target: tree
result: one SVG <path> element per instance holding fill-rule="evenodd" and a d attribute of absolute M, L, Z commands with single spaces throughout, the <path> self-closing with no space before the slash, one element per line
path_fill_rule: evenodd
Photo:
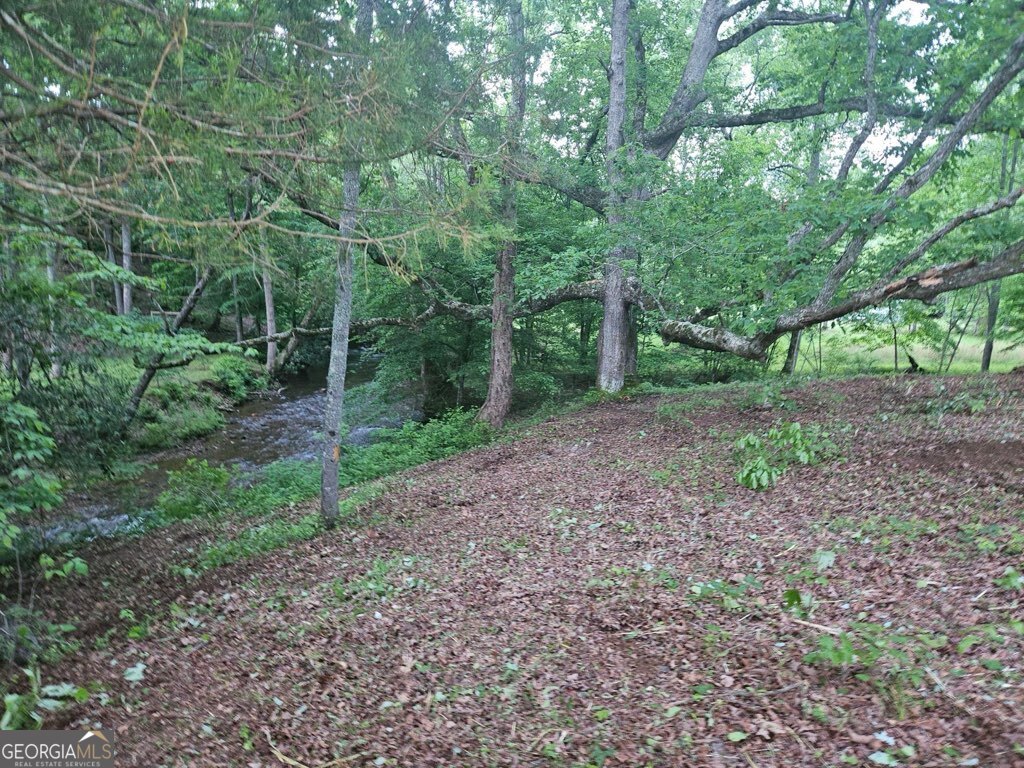
<path fill-rule="evenodd" d="M 990 368 L 995 338 L 999 310 L 1000 298 L 1001 280 L 996 280 L 987 287 L 987 306 L 985 330 L 985 338 L 981 363 L 981 372 L 988 372 Z M 1013 141 L 1012 154 L 1009 150 L 1010 138 L 1007 134 L 1003 139 L 1002 146 L 999 179 L 999 193 L 1003 195 L 1011 193 L 1014 186 L 1020 151 L 1021 140 L 1019 136 Z"/>
<path fill-rule="evenodd" d="M 517 222 L 516 183 L 510 171 L 503 171 L 501 176 L 500 213 L 502 224 L 512 233 L 497 249 L 492 292 L 490 368 L 487 397 L 477 416 L 495 428 L 501 428 L 511 407 L 513 390 L 513 318 L 515 295 L 514 275 L 517 246 L 514 238 Z M 511 69 L 510 83 L 512 96 L 508 109 L 506 134 L 502 159 L 505 165 L 514 164 L 519 156 L 527 98 L 527 74 L 525 25 L 521 0 L 510 0 L 507 15 L 508 19 Z"/>

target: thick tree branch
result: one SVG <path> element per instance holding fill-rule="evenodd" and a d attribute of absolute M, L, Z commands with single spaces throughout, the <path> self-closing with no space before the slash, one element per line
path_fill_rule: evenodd
<path fill-rule="evenodd" d="M 158 354 L 153 356 L 137 382 L 129 398 L 122 421 L 120 431 L 125 434 L 136 416 L 142 399 L 152 380 L 163 363 L 165 358 L 164 354 Z M 193 288 L 185 299 L 180 310 L 175 316 L 168 329 L 168 333 L 172 335 L 177 333 L 190 316 L 208 284 L 212 274 L 212 269 L 208 266 L 202 272 Z"/>
<path fill-rule="evenodd" d="M 855 292 L 842 301 L 825 307 L 818 307 L 812 304 L 782 314 L 769 332 L 744 337 L 725 328 L 713 327 L 685 321 L 665 321 L 660 329 L 663 340 L 698 348 L 731 353 L 747 359 L 763 361 L 771 345 L 784 335 L 843 317 L 855 312 L 893 300 L 915 300 L 928 301 L 942 294 L 1024 272 L 1024 239 L 1011 245 L 990 262 L 980 262 L 974 258 L 933 267 L 895 281 L 883 280 L 866 289 Z"/>
<path fill-rule="evenodd" d="M 813 14 L 789 11 L 772 10 L 762 13 L 751 22 L 728 37 L 719 41 L 717 51 L 719 55 L 733 49 L 759 32 L 770 27 L 783 26 L 796 26 L 819 23 L 841 23 L 848 20 L 843 14 Z"/>

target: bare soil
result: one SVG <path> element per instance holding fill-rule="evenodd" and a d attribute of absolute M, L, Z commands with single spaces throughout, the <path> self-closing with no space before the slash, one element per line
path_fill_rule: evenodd
<path fill-rule="evenodd" d="M 368 522 L 189 580 L 169 568 L 187 562 L 212 534 L 197 522 L 84 551 L 92 571 L 85 581 L 48 596 L 53 612 L 78 624 L 82 650 L 43 672 L 48 680 L 87 683 L 104 693 L 56 716 L 50 727 L 98 723 L 114 730 L 124 766 L 711 766 L 1024 766 L 1024 594 L 1005 577 L 1024 567 L 1024 375 L 985 378 L 893 377 L 821 382 L 760 397 L 762 386 L 700 389 L 684 395 L 623 398 L 519 430 L 516 439 L 407 472 L 364 512 Z M 769 491 L 753 492 L 737 484 L 733 441 L 784 420 L 823 427 L 837 447 L 821 465 L 792 467 Z M 147 637 L 129 640 L 120 609 L 152 615 Z M 145 663 L 142 682 L 125 681 L 124 670 Z"/>

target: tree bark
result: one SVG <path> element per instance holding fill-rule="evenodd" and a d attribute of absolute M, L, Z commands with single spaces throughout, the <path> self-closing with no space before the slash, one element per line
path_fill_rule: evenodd
<path fill-rule="evenodd" d="M 613 248 L 606 261 L 604 269 L 604 309 L 599 339 L 597 387 L 606 392 L 617 392 L 624 386 L 629 330 L 625 263 L 630 259 L 631 251 L 625 244 L 619 243 Z M 626 113 L 625 61 L 628 36 L 629 0 L 613 0 L 611 35 L 610 89 L 606 146 L 606 164 L 609 188 L 607 210 L 607 223 L 614 230 L 623 223 L 623 175 L 620 169 L 620 153 L 624 146 L 624 128 Z"/>
<path fill-rule="evenodd" d="M 626 376 L 635 376 L 637 373 L 639 350 L 639 325 L 635 310 L 629 309 L 627 320 L 626 349 L 624 371 Z"/>
<path fill-rule="evenodd" d="M 321 513 L 326 528 L 332 529 L 337 521 L 339 496 L 339 468 L 341 449 L 345 383 L 351 320 L 353 276 L 351 244 L 346 242 L 339 247 L 336 275 L 330 358 L 327 380 L 327 394 L 324 418 L 324 443 L 322 456 Z M 343 171 L 343 194 L 346 210 L 340 218 L 339 233 L 344 237 L 350 237 L 355 225 L 355 204 L 358 200 L 359 166 Z"/>
<path fill-rule="evenodd" d="M 794 375 L 799 357 L 800 347 L 802 339 L 802 330 L 798 330 L 791 333 L 785 362 L 783 368 L 784 375 Z"/>
<path fill-rule="evenodd" d="M 117 261 L 113 239 L 112 221 L 108 218 L 103 220 L 102 229 L 102 237 L 107 261 L 116 266 Z M 112 283 L 115 313 L 120 316 L 124 314 L 123 295 L 123 289 L 121 284 L 118 280 L 114 279 Z"/>
<path fill-rule="evenodd" d="M 326 528 L 331 529 L 336 525 L 339 509 L 339 469 L 344 409 L 344 399 L 352 309 L 353 267 L 351 238 L 355 230 L 360 183 L 360 164 L 354 160 L 343 170 L 343 212 L 339 218 L 338 231 L 343 240 L 339 248 L 335 289 L 332 335 L 323 432 L 321 492 L 321 515 Z M 373 21 L 373 0 L 358 0 L 356 24 L 356 37 L 364 43 L 369 42 Z"/>
<path fill-rule="evenodd" d="M 268 338 L 266 353 L 266 369 L 268 373 L 273 374 L 277 366 L 277 341 L 274 337 L 277 333 L 276 312 L 275 308 L 272 277 L 269 266 L 264 265 L 262 275 L 262 284 L 264 296 L 266 319 L 266 334 Z"/>
<path fill-rule="evenodd" d="M 478 418 L 497 430 L 502 427 L 510 409 L 513 392 L 513 355 L 512 344 L 513 330 L 512 305 L 514 298 L 514 267 L 513 262 L 516 252 L 515 241 L 506 241 L 498 251 L 493 286 L 490 372 L 487 397 L 478 414 Z M 509 189 L 508 194 L 515 193 Z"/>
<path fill-rule="evenodd" d="M 515 299 L 514 284 L 514 261 L 517 251 L 516 241 L 508 239 L 497 252 L 493 282 L 492 303 L 491 355 L 487 397 L 477 416 L 496 430 L 502 427 L 511 407 L 514 386 L 513 367 L 513 307 Z M 516 161 L 526 107 L 526 70 L 525 27 L 521 0 L 512 0 L 509 11 L 510 42 L 513 49 L 511 58 L 512 66 L 513 102 L 510 106 L 506 136 L 506 166 Z M 514 233 L 517 221 L 516 188 L 514 179 L 506 171 L 502 179 L 503 205 L 502 218 L 509 231 Z"/>
<path fill-rule="evenodd" d="M 133 256 L 132 252 L 130 223 L 126 218 L 121 224 L 122 267 L 126 272 L 131 273 Z M 133 308 L 133 285 L 129 282 L 125 282 L 122 287 L 122 306 L 121 310 L 123 314 L 130 314 Z"/>

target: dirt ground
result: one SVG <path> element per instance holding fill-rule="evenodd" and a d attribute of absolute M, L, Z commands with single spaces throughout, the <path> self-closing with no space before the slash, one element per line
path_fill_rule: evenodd
<path fill-rule="evenodd" d="M 712 766 L 1024 766 L 1024 615 L 1019 575 L 1024 565 L 1024 375 L 983 378 L 899 377 L 824 381 L 780 392 L 759 385 L 623 398 L 519 430 L 519 438 L 416 469 L 389 481 L 389 490 L 363 511 L 367 522 L 188 580 L 170 564 L 186 564 L 205 536 L 201 524 L 177 526 L 83 552 L 91 567 L 88 579 L 49 597 L 52 611 L 78 625 L 82 648 L 45 672 L 47 680 L 87 683 L 102 693 L 56 717 L 51 728 L 94 723 L 113 729 L 123 766 Z M 737 484 L 733 441 L 782 421 L 821 426 L 835 447 L 820 465 L 791 467 L 774 489 L 756 493 Z M 146 636 L 130 639 L 119 610 L 149 616 Z M 141 662 L 142 680 L 124 679 Z"/>

